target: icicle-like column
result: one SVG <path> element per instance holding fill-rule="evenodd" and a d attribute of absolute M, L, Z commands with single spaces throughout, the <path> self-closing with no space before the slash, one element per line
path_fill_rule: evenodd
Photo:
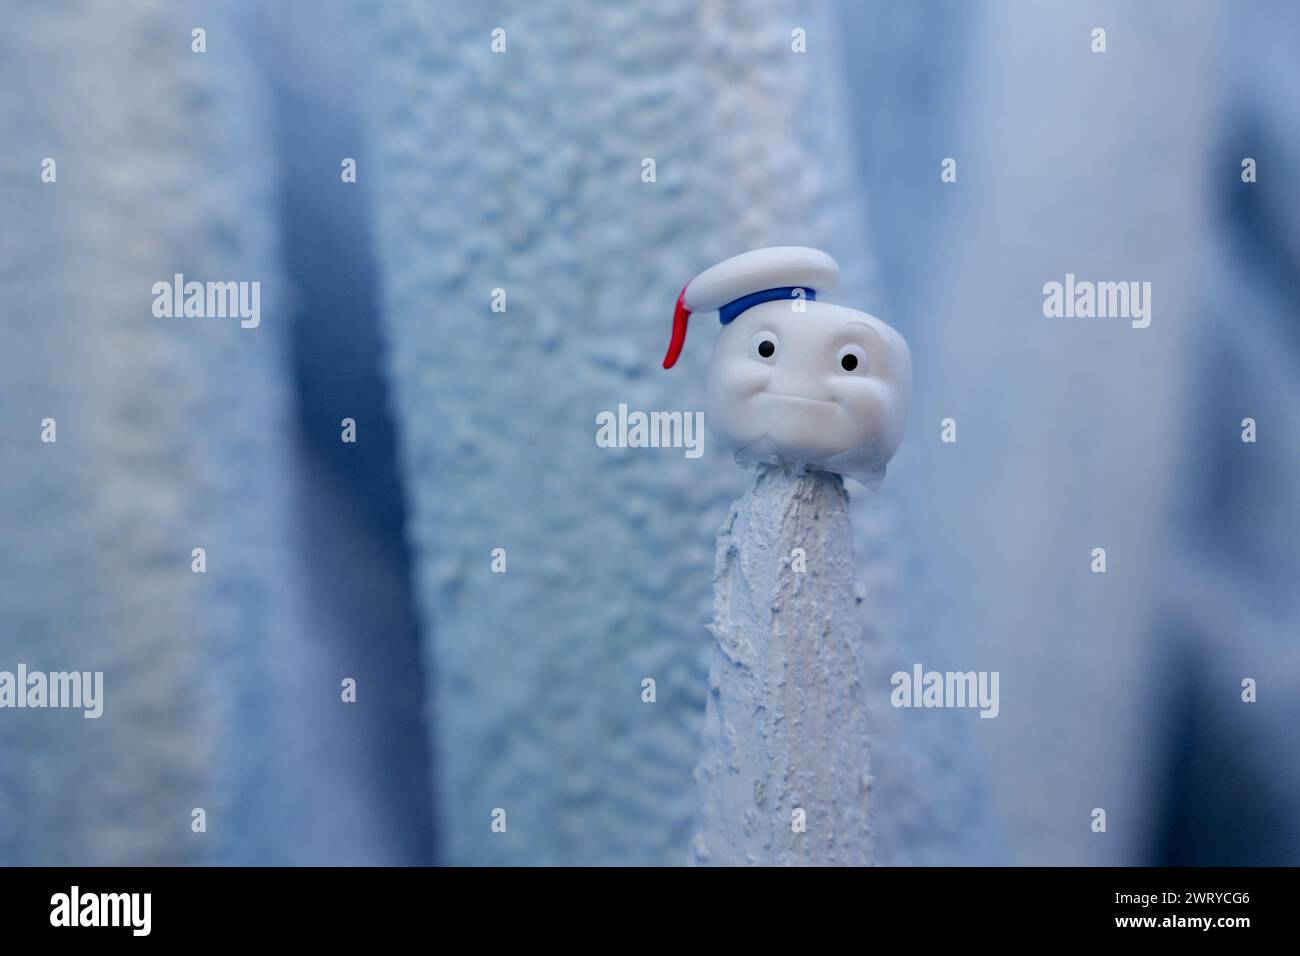
<path fill-rule="evenodd" d="M 701 799 L 691 861 L 727 865 L 764 864 L 866 865 L 872 862 L 868 812 L 870 765 L 866 703 L 856 657 L 862 636 L 854 582 L 854 562 L 847 496 L 841 477 L 817 470 L 798 474 L 774 466 L 762 466 L 750 490 L 735 502 L 718 535 L 715 570 L 714 657 L 711 670 L 702 756 L 696 773 Z"/>

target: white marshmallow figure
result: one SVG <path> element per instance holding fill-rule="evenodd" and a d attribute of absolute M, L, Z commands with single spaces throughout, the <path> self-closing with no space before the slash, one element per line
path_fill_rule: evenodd
<path fill-rule="evenodd" d="M 904 337 L 880 319 L 861 311 L 817 300 L 817 295 L 832 287 L 840 271 L 831 256 L 813 248 L 789 246 L 759 249 L 730 258 L 703 272 L 686 285 L 678 299 L 672 338 L 663 367 L 674 365 L 684 343 L 687 320 L 692 312 L 717 310 L 723 327 L 715 344 L 707 380 L 705 417 L 714 436 L 743 465 L 767 463 L 802 466 L 852 477 L 876 489 L 901 440 L 911 399 L 912 372 L 910 352 Z"/>

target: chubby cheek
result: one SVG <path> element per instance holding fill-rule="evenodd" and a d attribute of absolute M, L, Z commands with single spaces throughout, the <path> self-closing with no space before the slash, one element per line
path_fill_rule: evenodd
<path fill-rule="evenodd" d="M 762 432 L 762 425 L 757 419 L 758 410 L 752 404 L 753 398 L 767 388 L 771 378 L 771 367 L 755 362 L 741 361 L 716 368 L 710 374 L 707 387 L 707 416 L 711 426 L 726 436 L 731 436 L 742 441 Z"/>
<path fill-rule="evenodd" d="M 751 361 L 741 360 L 726 365 L 721 371 L 720 379 L 725 394 L 731 397 L 747 399 L 768 387 L 772 376 L 771 366 Z"/>
<path fill-rule="evenodd" d="M 834 376 L 829 383 L 830 391 L 851 422 L 851 428 L 858 437 L 858 444 L 871 440 L 888 440 L 887 432 L 892 431 L 891 422 L 896 414 L 899 399 L 895 388 L 890 384 L 879 379 L 867 377 Z"/>

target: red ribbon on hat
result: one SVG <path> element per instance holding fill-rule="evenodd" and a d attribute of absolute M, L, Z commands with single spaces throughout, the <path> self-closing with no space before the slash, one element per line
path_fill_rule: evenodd
<path fill-rule="evenodd" d="M 684 304 L 684 297 L 687 286 L 684 286 L 677 300 L 673 318 L 673 327 L 668 350 L 663 362 L 663 367 L 668 370 L 676 363 L 684 345 L 687 327 L 687 322 L 691 312 Z"/>

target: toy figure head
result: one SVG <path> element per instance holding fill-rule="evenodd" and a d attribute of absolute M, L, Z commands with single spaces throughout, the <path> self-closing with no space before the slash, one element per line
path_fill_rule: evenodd
<path fill-rule="evenodd" d="M 816 293 L 830 286 L 839 273 L 833 259 L 817 250 L 800 247 L 778 247 L 742 254 L 711 268 L 687 285 L 679 300 L 673 340 L 664 367 L 673 365 L 684 339 L 686 319 L 692 311 L 718 309 L 724 326 L 715 344 L 707 381 L 706 420 L 718 440 L 743 464 L 765 462 L 802 465 L 856 478 L 875 488 L 883 478 L 886 465 L 900 444 L 911 395 L 911 360 L 907 343 L 896 331 L 872 315 L 816 300 Z"/>

